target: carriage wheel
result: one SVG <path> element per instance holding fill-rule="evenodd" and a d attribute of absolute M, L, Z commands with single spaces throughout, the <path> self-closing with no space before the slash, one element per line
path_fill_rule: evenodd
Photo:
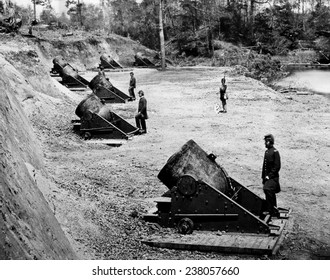
<path fill-rule="evenodd" d="M 194 225 L 192 220 L 188 218 L 182 218 L 179 222 L 177 226 L 179 234 L 190 234 L 194 231 L 193 230 Z"/>

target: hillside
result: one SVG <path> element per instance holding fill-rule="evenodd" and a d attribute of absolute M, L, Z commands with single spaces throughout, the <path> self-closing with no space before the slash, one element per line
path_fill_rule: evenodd
<path fill-rule="evenodd" d="M 275 143 L 281 154 L 283 163 L 281 174 L 282 191 L 278 196 L 279 206 L 293 208 L 292 216 L 285 231 L 283 243 L 275 259 L 317 259 L 329 254 L 329 209 L 328 169 L 330 164 L 329 145 L 324 134 L 329 132 L 329 98 L 317 94 L 299 95 L 293 92 L 283 93 L 274 91 L 260 82 L 238 74 L 234 67 L 172 67 L 163 72 L 156 69 L 140 69 L 132 67 L 135 51 L 152 52 L 132 40 L 113 35 L 106 39 L 96 35 L 84 38 L 83 34 L 65 37 L 51 33 L 41 33 L 33 37 L 0 35 L 0 114 L 1 163 L 0 216 L 0 253 L 0 258 L 5 259 L 236 259 L 266 259 L 266 256 L 241 256 L 150 248 L 141 243 L 142 239 L 155 232 L 168 233 L 170 229 L 160 229 L 144 222 L 141 216 L 153 207 L 152 198 L 162 195 L 167 189 L 157 178 L 158 173 L 171 155 L 190 139 L 194 139 L 205 150 L 217 154 L 217 160 L 233 178 L 250 187 L 252 191 L 263 197 L 260 179 L 260 171 L 264 150 L 263 135 L 272 132 L 275 136 Z M 127 92 L 129 73 L 133 68 L 137 81 L 137 90 L 144 89 L 148 103 L 148 134 L 135 137 L 120 147 L 114 147 L 85 141 L 73 131 L 71 121 L 76 118 L 74 110 L 88 92 L 71 91 L 49 76 L 54 56 L 61 55 L 71 64 L 79 68 L 86 79 L 91 80 L 96 73 L 85 70 L 95 67 L 99 62 L 99 56 L 105 52 L 109 53 L 127 68 L 121 71 L 105 72 L 111 82 L 123 91 Z M 217 94 L 220 80 L 226 74 L 229 98 L 228 114 L 217 114 L 213 108 L 219 101 Z M 112 104 L 112 109 L 133 124 L 138 102 L 130 102 L 123 104 Z"/>
<path fill-rule="evenodd" d="M 46 201 L 36 182 L 37 178 L 47 178 L 44 163 L 42 145 L 37 138 L 31 123 L 27 116 L 37 115 L 41 103 L 47 106 L 52 97 L 43 94 L 31 85 L 32 79 L 29 81 L 27 77 L 5 59 L 1 53 L 0 58 L 0 87 L 1 91 L 0 114 L 1 163 L 0 174 L 0 205 L 1 209 L 0 226 L 1 230 L 0 237 L 0 259 L 75 259 L 76 255 L 54 215 L 53 209 Z M 16 52 L 11 47 L 11 53 Z M 27 49 L 25 54 L 30 55 Z M 56 109 L 51 105 L 52 110 Z"/>
<path fill-rule="evenodd" d="M 56 206 L 49 201 L 45 200 L 44 196 L 53 196 L 51 187 L 54 186 L 45 167 L 44 147 L 54 142 L 59 135 L 66 134 L 70 130 L 68 121 L 74 116 L 74 110 L 68 112 L 67 107 L 74 108 L 81 99 L 79 95 L 72 93 L 50 77 L 49 72 L 52 66 L 52 61 L 55 56 L 60 55 L 81 70 L 86 70 L 86 67 L 96 67 L 101 53 L 106 53 L 110 54 L 124 65 L 133 64 L 135 51 L 144 51 L 145 49 L 132 41 L 115 35 L 103 40 L 95 37 L 84 39 L 78 36 L 60 42 L 57 38 L 47 39 L 47 32 L 44 37 L 25 38 L 19 35 L 14 36 L 0 33 L 0 88 L 1 96 L 0 109 L 1 117 L 0 128 L 1 150 L 1 175 L 0 204 L 1 208 L 0 225 L 0 259 L 73 259 L 77 257 L 68 240 L 55 217 L 56 213 Z M 63 122 L 65 127 L 63 132 Z"/>

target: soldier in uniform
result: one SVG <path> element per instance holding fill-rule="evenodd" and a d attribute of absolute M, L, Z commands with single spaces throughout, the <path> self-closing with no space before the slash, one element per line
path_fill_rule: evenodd
<path fill-rule="evenodd" d="M 226 113 L 227 113 L 227 102 L 228 96 L 226 92 L 227 89 L 226 80 L 224 76 L 221 80 L 221 84 L 219 92 L 220 94 L 220 99 L 222 103 L 223 110 L 219 112 Z"/>
<path fill-rule="evenodd" d="M 140 129 L 140 133 L 142 134 L 147 133 L 146 125 L 146 121 L 144 120 L 148 119 L 147 108 L 147 101 L 145 97 L 144 98 L 144 93 L 141 89 L 138 93 L 139 97 L 140 97 L 138 107 L 138 112 L 135 117 L 136 122 L 136 126 Z"/>
<path fill-rule="evenodd" d="M 280 193 L 279 173 L 281 166 L 281 162 L 280 155 L 278 151 L 274 146 L 274 136 L 271 134 L 269 134 L 264 136 L 266 150 L 264 157 L 262 171 L 262 178 L 263 188 L 265 195 L 267 211 L 272 217 L 278 217 L 279 213 L 277 209 L 276 193 Z"/>
<path fill-rule="evenodd" d="M 98 75 L 103 75 L 105 77 L 104 67 L 103 66 L 99 66 Z"/>
<path fill-rule="evenodd" d="M 136 78 L 134 77 L 134 73 L 132 72 L 130 72 L 130 76 L 131 76 L 129 84 L 129 94 L 132 100 L 133 100 L 137 99 L 135 97 L 134 89 L 136 88 Z"/>

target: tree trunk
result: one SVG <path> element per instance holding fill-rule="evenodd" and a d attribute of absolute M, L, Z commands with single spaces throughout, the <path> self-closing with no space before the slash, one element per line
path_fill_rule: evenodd
<path fill-rule="evenodd" d="M 34 9 L 34 20 L 36 23 L 37 18 L 36 20 L 36 1 L 35 0 L 33 1 Z"/>
<path fill-rule="evenodd" d="M 159 0 L 159 25 L 160 27 L 159 31 L 160 39 L 161 57 L 161 66 L 162 70 L 165 70 L 165 42 L 164 38 L 163 23 L 163 0 Z"/>
<path fill-rule="evenodd" d="M 248 24 L 250 28 L 250 34 L 251 38 L 253 37 L 254 29 L 254 23 L 255 5 L 255 0 L 248 0 L 247 3 L 247 18 Z"/>

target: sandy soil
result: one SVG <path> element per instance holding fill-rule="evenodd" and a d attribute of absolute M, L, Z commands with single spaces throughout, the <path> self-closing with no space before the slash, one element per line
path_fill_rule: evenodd
<path fill-rule="evenodd" d="M 57 130 L 52 132 L 50 137 L 42 139 L 47 168 L 55 184 L 45 195 L 79 257 L 85 259 L 252 259 L 261 257 L 225 255 L 151 248 L 141 243 L 142 238 L 161 229 L 145 224 L 141 217 L 154 206 L 152 198 L 162 195 L 167 189 L 157 178 L 158 173 L 169 157 L 191 138 L 206 151 L 217 155 L 217 162 L 223 166 L 231 177 L 252 189 L 256 193 L 263 197 L 260 177 L 264 150 L 263 136 L 267 133 L 275 134 L 275 145 L 280 152 L 282 159 L 281 181 L 282 191 L 278 196 L 279 206 L 292 208 L 292 214 L 284 234 L 285 238 L 276 259 L 313 259 L 329 251 L 330 229 L 329 177 L 330 151 L 329 139 L 330 117 L 329 99 L 320 95 L 299 95 L 295 93 L 280 94 L 249 78 L 234 75 L 230 68 L 194 68 L 170 69 L 164 72 L 153 69 L 135 69 L 138 90 L 143 89 L 148 101 L 148 134 L 135 137 L 120 147 L 112 147 L 101 144 L 92 144 L 73 133 L 70 122 L 76 107 L 67 106 L 55 121 Z M 226 72 L 229 98 L 227 114 L 217 114 L 214 109 L 219 100 L 217 93 L 221 77 Z M 137 105 L 136 101 L 125 104 L 112 104 L 112 109 L 133 124 Z M 121 90 L 127 92 L 129 77 L 128 71 L 106 73 L 112 83 Z M 90 80 L 96 73 L 85 73 L 84 77 Z M 86 93 L 74 93 L 84 98 Z"/>

